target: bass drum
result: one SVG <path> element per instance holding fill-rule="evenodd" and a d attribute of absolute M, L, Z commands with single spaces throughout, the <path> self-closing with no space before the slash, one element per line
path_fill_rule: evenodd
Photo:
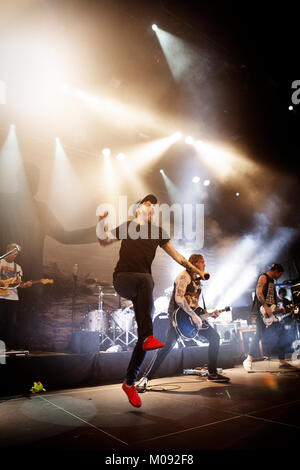
<path fill-rule="evenodd" d="M 169 317 L 168 313 L 162 312 L 155 317 L 153 325 L 153 333 L 154 335 L 159 341 L 164 342 L 166 338 L 169 322 Z"/>
<path fill-rule="evenodd" d="M 119 328 L 124 331 L 129 331 L 133 332 L 134 329 L 136 329 L 135 320 L 135 315 L 133 310 L 129 307 L 125 308 L 116 310 L 112 313 L 112 317 L 115 324 Z"/>
<path fill-rule="evenodd" d="M 85 330 L 88 331 L 94 332 L 97 331 L 98 327 L 98 310 L 92 310 L 94 311 L 89 311 L 85 316 Z"/>
<path fill-rule="evenodd" d="M 111 323 L 111 314 L 107 312 L 98 310 L 92 310 L 94 311 L 89 311 L 85 316 L 84 324 L 86 332 L 87 331 L 91 331 L 93 332 L 98 331 L 102 333 L 107 333 L 110 327 Z"/>

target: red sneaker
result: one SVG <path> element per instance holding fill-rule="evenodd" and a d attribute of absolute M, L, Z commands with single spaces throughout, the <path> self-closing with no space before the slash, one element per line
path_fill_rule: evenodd
<path fill-rule="evenodd" d="M 128 397 L 129 402 L 135 407 L 141 407 L 142 403 L 140 398 L 138 394 L 134 385 L 133 385 L 129 387 L 126 384 L 125 379 L 122 385 L 122 388 L 127 395 Z"/>
<path fill-rule="evenodd" d="M 164 343 L 160 342 L 158 339 L 153 336 L 148 336 L 143 342 L 142 347 L 144 351 L 146 351 L 158 349 L 164 347 Z"/>

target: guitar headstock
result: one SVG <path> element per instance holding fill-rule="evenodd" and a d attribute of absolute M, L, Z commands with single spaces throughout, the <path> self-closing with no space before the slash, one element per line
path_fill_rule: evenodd
<path fill-rule="evenodd" d="M 40 281 L 43 285 L 48 284 L 53 284 L 54 280 L 52 279 L 41 279 L 41 281 Z"/>

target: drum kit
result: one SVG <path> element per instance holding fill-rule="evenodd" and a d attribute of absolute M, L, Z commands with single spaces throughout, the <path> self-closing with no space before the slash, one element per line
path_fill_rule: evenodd
<path fill-rule="evenodd" d="M 137 326 L 135 320 L 135 316 L 131 301 L 121 298 L 115 290 L 114 286 L 105 281 L 101 281 L 95 280 L 93 286 L 89 281 L 89 287 L 97 287 L 97 292 L 92 295 L 98 296 L 98 302 L 97 309 L 90 310 L 85 314 L 82 329 L 86 331 L 99 332 L 100 344 L 100 350 L 106 350 L 113 346 L 120 346 L 124 350 L 131 349 L 132 345 L 137 339 Z M 119 308 L 113 309 L 108 307 L 104 308 L 104 297 L 109 296 L 119 297 Z"/>

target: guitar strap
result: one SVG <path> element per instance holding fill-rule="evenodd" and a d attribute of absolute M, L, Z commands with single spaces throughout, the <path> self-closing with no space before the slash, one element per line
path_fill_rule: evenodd
<path fill-rule="evenodd" d="M 207 313 L 207 312 L 204 296 L 202 292 L 203 309 L 204 308 L 205 313 Z"/>

